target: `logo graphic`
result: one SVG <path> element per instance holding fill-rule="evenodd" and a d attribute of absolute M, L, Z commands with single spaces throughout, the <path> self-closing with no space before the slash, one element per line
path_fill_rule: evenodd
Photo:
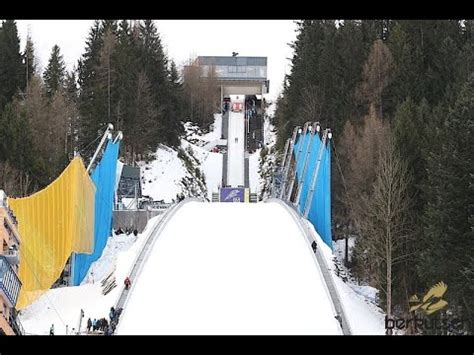
<path fill-rule="evenodd" d="M 421 301 L 416 294 L 409 299 L 409 303 L 413 305 L 410 308 L 410 312 L 415 311 L 419 309 L 427 315 L 430 315 L 442 309 L 448 305 L 448 302 L 442 299 L 443 296 L 447 290 L 447 285 L 442 281 L 431 287 L 429 291 L 425 295 Z"/>
<path fill-rule="evenodd" d="M 220 201 L 223 202 L 244 202 L 244 195 L 245 189 L 243 188 L 221 188 L 220 191 Z"/>
<path fill-rule="evenodd" d="M 233 199 L 238 196 L 239 192 L 239 190 L 232 190 L 225 199 L 226 200 Z"/>

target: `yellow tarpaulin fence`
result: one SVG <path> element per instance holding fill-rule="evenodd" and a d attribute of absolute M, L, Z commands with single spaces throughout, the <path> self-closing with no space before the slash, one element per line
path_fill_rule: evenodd
<path fill-rule="evenodd" d="M 58 178 L 44 189 L 30 196 L 23 198 L 9 198 L 8 203 L 17 218 L 21 240 L 20 251 L 19 277 L 22 283 L 17 308 L 21 309 L 33 302 L 52 286 L 59 277 L 68 259 L 72 252 L 85 253 L 91 253 L 94 248 L 94 218 L 95 186 L 88 174 L 80 157 L 75 157 Z"/>

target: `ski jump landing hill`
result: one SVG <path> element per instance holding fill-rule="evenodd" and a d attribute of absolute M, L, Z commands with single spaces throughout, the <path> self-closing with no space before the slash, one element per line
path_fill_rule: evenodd
<path fill-rule="evenodd" d="M 146 242 L 131 271 L 132 285 L 128 291 L 124 289 L 116 307 L 123 309 L 115 334 L 123 335 L 128 334 L 351 334 L 331 276 L 318 248 L 313 253 L 312 242 L 318 239 L 314 229 L 310 228 L 290 206 L 278 199 L 269 199 L 266 203 L 248 204 L 205 203 L 195 199 L 187 199 L 169 209 L 157 224 Z"/>

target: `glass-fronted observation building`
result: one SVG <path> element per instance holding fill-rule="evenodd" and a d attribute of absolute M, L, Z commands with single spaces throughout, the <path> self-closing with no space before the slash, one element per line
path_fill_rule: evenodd
<path fill-rule="evenodd" d="M 269 89 L 269 80 L 267 80 L 267 57 L 250 57 L 228 56 L 198 56 L 195 63 L 202 68 L 201 73 L 202 78 L 210 77 L 212 71 L 221 85 L 223 95 L 226 96 L 235 94 L 254 95 L 259 95 L 268 93 Z"/>

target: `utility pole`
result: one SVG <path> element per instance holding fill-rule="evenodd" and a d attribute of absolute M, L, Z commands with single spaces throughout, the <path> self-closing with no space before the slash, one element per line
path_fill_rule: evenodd
<path fill-rule="evenodd" d="M 91 160 L 86 170 L 87 170 L 88 173 L 93 164 L 106 139 L 109 135 L 110 131 L 114 130 L 113 129 L 113 125 L 110 123 L 109 123 L 105 132 Z"/>
<path fill-rule="evenodd" d="M 28 51 L 26 51 L 26 93 L 28 93 L 29 82 L 29 78 L 28 67 L 29 67 L 28 62 Z"/>
<path fill-rule="evenodd" d="M 306 172 L 308 159 L 311 153 L 312 140 L 315 134 L 318 134 L 318 131 L 314 132 L 311 128 L 311 122 L 307 122 L 305 125 L 305 128 L 303 132 L 303 138 L 305 137 L 307 132 L 309 131 L 310 135 L 308 139 L 308 142 L 305 149 L 303 163 L 301 172 L 299 177 L 295 201 L 295 205 L 298 206 L 300 197 L 302 192 L 303 185 L 305 180 L 305 176 Z M 301 141 L 301 148 L 303 148 L 304 141 Z M 315 126 L 319 123 L 314 123 Z M 296 173 L 295 176 L 296 179 Z"/>
<path fill-rule="evenodd" d="M 138 210 L 138 204 L 137 189 L 137 182 L 135 182 L 134 189 L 134 195 L 136 210 Z"/>
<path fill-rule="evenodd" d="M 293 190 L 294 183 L 297 177 L 296 175 L 297 171 L 298 161 L 300 157 L 303 150 L 303 142 L 302 140 L 305 135 L 310 122 L 306 122 L 304 125 L 303 130 L 299 129 L 298 132 L 299 135 L 301 140 L 299 149 L 298 150 L 295 155 L 295 163 L 294 174 L 292 174 L 292 175 L 289 187 L 289 191 L 286 198 L 287 202 L 290 202 L 291 198 L 291 194 Z M 295 137 L 295 144 L 296 142 L 296 135 Z M 295 200 L 295 203 L 297 203 L 297 200 Z"/>
<path fill-rule="evenodd" d="M 108 119 L 110 123 L 110 51 L 109 49 L 108 58 Z"/>

